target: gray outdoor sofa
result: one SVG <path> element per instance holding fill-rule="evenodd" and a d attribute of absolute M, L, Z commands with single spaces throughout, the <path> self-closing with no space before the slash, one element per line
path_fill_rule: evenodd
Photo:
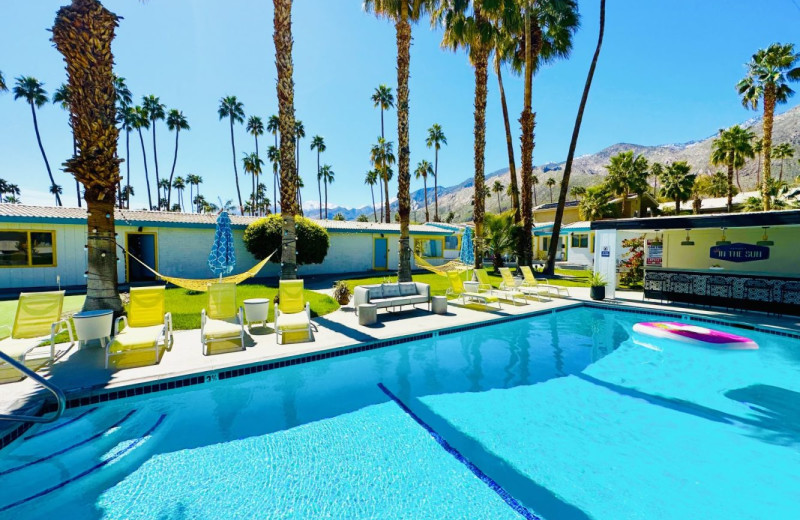
<path fill-rule="evenodd" d="M 417 282 L 404 282 L 402 283 L 389 283 L 360 286 L 355 287 L 354 296 L 354 305 L 357 315 L 359 305 L 368 303 L 373 304 L 379 309 L 392 309 L 406 305 L 428 304 L 428 311 L 431 303 L 430 288 L 428 284 Z"/>

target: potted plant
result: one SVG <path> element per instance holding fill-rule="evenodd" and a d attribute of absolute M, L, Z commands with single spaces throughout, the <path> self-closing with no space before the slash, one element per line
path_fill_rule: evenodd
<path fill-rule="evenodd" d="M 345 281 L 336 281 L 333 287 L 333 299 L 337 301 L 341 306 L 346 306 L 349 302 L 351 297 L 351 293 L 350 289 L 348 285 Z"/>
<path fill-rule="evenodd" d="M 605 297 L 605 290 L 607 283 L 604 277 L 599 273 L 593 271 L 589 277 L 590 293 L 590 297 L 594 300 L 603 300 Z"/>

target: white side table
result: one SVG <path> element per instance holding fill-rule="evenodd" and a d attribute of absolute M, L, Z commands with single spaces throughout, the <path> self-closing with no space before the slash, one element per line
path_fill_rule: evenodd
<path fill-rule="evenodd" d="M 441 315 L 447 314 L 448 305 L 446 296 L 433 296 L 432 298 L 431 309 L 433 313 Z"/>
<path fill-rule="evenodd" d="M 244 299 L 245 320 L 249 330 L 251 327 L 251 322 L 262 322 L 262 327 L 266 327 L 266 323 L 268 318 L 269 304 L 269 299 L 263 298 Z"/>
<path fill-rule="evenodd" d="M 377 306 L 373 304 L 360 304 L 358 307 L 358 315 L 359 325 L 371 325 L 377 323 Z"/>
<path fill-rule="evenodd" d="M 94 339 L 98 339 L 102 347 L 106 348 L 106 340 L 110 339 L 113 317 L 113 310 L 91 310 L 89 311 L 82 311 L 73 315 L 73 321 L 77 335 L 79 344 L 79 348 L 84 346 L 87 341 Z"/>

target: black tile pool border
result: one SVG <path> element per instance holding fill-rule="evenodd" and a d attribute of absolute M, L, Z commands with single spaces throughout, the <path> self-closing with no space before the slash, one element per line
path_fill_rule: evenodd
<path fill-rule="evenodd" d="M 91 394 L 68 398 L 65 408 L 70 409 L 111 401 L 234 378 L 301 364 L 403 344 L 414 341 L 455 334 L 480 328 L 522 320 L 544 315 L 550 315 L 581 308 L 589 308 L 672 318 L 684 319 L 713 324 L 743 328 L 773 335 L 800 339 L 800 334 L 775 328 L 739 323 L 729 320 L 710 318 L 688 312 L 672 311 L 596 302 L 581 302 L 556 308 L 539 309 L 531 312 L 463 325 L 450 327 L 393 338 L 358 344 L 322 352 L 305 354 L 279 360 L 258 362 L 233 368 L 204 371 L 185 376 L 171 377 L 148 383 L 141 383 L 114 389 L 93 391 L 92 389 L 83 389 Z M 0 438 L 0 450 L 12 443 L 32 427 L 34 423 L 22 423 Z M 39 411 L 39 415 L 56 411 L 56 403 L 48 400 Z"/>

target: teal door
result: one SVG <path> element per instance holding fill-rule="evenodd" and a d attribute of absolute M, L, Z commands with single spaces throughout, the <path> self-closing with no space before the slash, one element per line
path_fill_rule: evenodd
<path fill-rule="evenodd" d="M 384 238 L 376 238 L 374 241 L 374 269 L 388 269 L 388 239 Z"/>

